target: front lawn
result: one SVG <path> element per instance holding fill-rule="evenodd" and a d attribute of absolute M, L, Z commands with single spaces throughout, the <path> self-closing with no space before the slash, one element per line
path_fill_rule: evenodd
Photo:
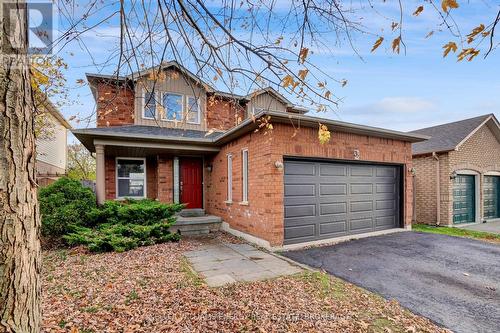
<path fill-rule="evenodd" d="M 231 285 L 220 288 L 208 288 L 196 273 L 192 271 L 183 253 L 196 248 L 210 240 L 202 239 L 184 239 L 177 243 L 167 243 L 143 247 L 122 253 L 108 253 L 92 254 L 80 248 L 65 250 L 44 251 L 43 268 L 43 332 L 209 332 L 246 332 L 250 331 L 269 332 L 276 331 L 299 332 L 315 331 L 346 332 L 446 332 L 426 319 L 413 314 L 403 308 L 395 301 L 386 301 L 380 297 L 326 274 L 308 272 L 266 281 Z M 220 233 L 215 241 L 238 241 Z"/>
<path fill-rule="evenodd" d="M 484 232 L 452 227 L 445 227 L 429 225 L 421 224 L 415 224 L 411 226 L 413 231 L 433 233 L 461 237 L 473 238 L 487 241 L 496 243 L 500 243 L 500 235 L 492 233 Z"/>

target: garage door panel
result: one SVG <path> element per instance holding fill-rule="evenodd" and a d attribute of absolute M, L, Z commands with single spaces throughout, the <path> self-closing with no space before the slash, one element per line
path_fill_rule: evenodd
<path fill-rule="evenodd" d="M 320 196 L 333 195 L 347 195 L 347 185 L 345 184 L 320 184 L 319 187 L 319 192 Z"/>
<path fill-rule="evenodd" d="M 373 175 L 373 168 L 369 167 L 369 168 L 359 165 L 361 166 L 351 166 L 350 169 L 350 176 L 353 177 L 357 177 L 355 178 L 362 176 L 368 177 L 372 177 Z"/>
<path fill-rule="evenodd" d="M 350 187 L 350 194 L 372 194 L 373 192 L 373 184 L 363 183 L 358 183 L 354 184 L 351 184 Z"/>
<path fill-rule="evenodd" d="M 397 175 L 396 170 L 394 167 L 376 167 L 376 177 L 380 177 L 384 178 L 386 177 L 395 179 Z"/>
<path fill-rule="evenodd" d="M 310 163 L 304 162 L 287 162 L 286 165 L 284 174 L 287 175 L 315 175 L 316 173 L 315 165 Z"/>
<path fill-rule="evenodd" d="M 315 191 L 316 185 L 314 184 L 289 184 L 284 186 L 284 193 L 285 197 L 300 196 L 309 196 L 314 197 L 316 192 Z"/>
<path fill-rule="evenodd" d="M 372 229 L 373 225 L 373 218 L 371 217 L 366 217 L 362 218 L 352 219 L 351 220 L 349 224 L 350 228 L 349 230 L 355 230 L 368 229 Z"/>
<path fill-rule="evenodd" d="M 398 167 L 388 166 L 342 163 L 336 162 L 295 162 L 285 161 L 285 195 L 284 199 L 285 207 L 285 244 L 297 243 L 391 228 L 399 225 L 399 215 L 400 197 L 398 192 L 400 183 Z M 293 164 L 293 168 L 288 167 Z"/>
<path fill-rule="evenodd" d="M 350 212 L 354 213 L 359 212 L 368 212 L 366 211 L 372 212 L 373 210 L 373 201 L 351 201 L 350 206 Z"/>
<path fill-rule="evenodd" d="M 303 238 L 314 237 L 315 235 L 315 225 L 303 225 L 301 226 L 296 226 L 285 229 L 285 239 L 299 239 Z"/>
<path fill-rule="evenodd" d="M 395 198 L 392 198 L 388 199 L 380 199 L 376 200 L 376 210 L 385 210 L 387 209 L 392 210 L 396 208 L 396 202 Z"/>
<path fill-rule="evenodd" d="M 391 215 L 393 216 L 388 216 L 376 217 L 375 220 L 375 224 L 377 227 L 384 226 L 391 226 L 395 225 L 395 216 Z"/>
<path fill-rule="evenodd" d="M 320 230 L 320 236 L 326 236 L 330 235 L 333 237 L 339 234 L 339 233 L 344 234 L 347 230 L 346 225 L 347 227 L 347 225 L 346 221 L 340 221 L 342 222 L 337 222 L 325 223 L 321 224 L 320 227 L 319 232 Z"/>
<path fill-rule="evenodd" d="M 347 176 L 347 167 L 343 165 L 325 164 L 320 164 L 319 167 L 320 172 L 320 176 L 339 176 L 343 177 Z"/>
<path fill-rule="evenodd" d="M 396 184 L 383 184 L 377 183 L 376 186 L 376 193 L 388 193 L 392 194 L 395 193 L 396 188 Z"/>
<path fill-rule="evenodd" d="M 293 206 L 289 206 L 285 207 L 285 218 L 302 217 L 314 217 L 316 214 L 316 206 L 314 205 L 295 205 Z"/>
<path fill-rule="evenodd" d="M 338 202 L 336 203 L 321 203 L 320 206 L 320 215 L 344 214 L 347 212 L 347 202 Z"/>

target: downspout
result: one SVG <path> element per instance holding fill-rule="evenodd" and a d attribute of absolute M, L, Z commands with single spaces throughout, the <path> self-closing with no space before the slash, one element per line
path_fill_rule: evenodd
<path fill-rule="evenodd" d="M 434 152 L 433 151 L 432 156 L 436 161 L 436 224 L 440 226 L 440 163 L 439 156 Z"/>

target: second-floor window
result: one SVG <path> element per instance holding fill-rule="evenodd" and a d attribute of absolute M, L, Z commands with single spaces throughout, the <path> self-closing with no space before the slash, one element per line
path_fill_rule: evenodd
<path fill-rule="evenodd" d="M 164 119 L 174 121 L 182 121 L 183 119 L 182 114 L 183 116 L 183 95 L 171 93 L 163 93 L 163 106 L 165 110 L 165 114 Z"/>
<path fill-rule="evenodd" d="M 200 110 L 199 106 L 198 99 L 192 96 L 188 96 L 187 99 L 188 114 L 187 115 L 187 122 L 197 124 L 201 123 L 200 122 Z"/>
<path fill-rule="evenodd" d="M 151 119 L 155 119 L 156 117 L 156 96 L 155 92 L 145 92 L 144 95 L 144 110 L 143 117 L 146 118 Z"/>

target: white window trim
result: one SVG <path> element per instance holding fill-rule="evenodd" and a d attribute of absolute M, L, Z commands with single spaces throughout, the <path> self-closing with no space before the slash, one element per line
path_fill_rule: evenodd
<path fill-rule="evenodd" d="M 242 203 L 248 203 L 248 189 L 249 179 L 248 181 L 249 175 L 249 170 L 248 166 L 249 162 L 249 156 L 248 149 L 246 148 L 242 150 L 242 199 Z M 246 162 L 245 159 L 245 154 L 246 156 Z"/>
<path fill-rule="evenodd" d="M 196 100 L 198 108 L 198 122 L 191 122 L 187 121 L 187 123 L 192 124 L 197 124 L 197 125 L 201 124 L 201 111 L 200 98 L 196 98 L 195 96 L 191 95 L 186 95 L 186 119 L 189 119 L 189 113 L 188 115 L 189 109 L 189 98 L 192 98 Z"/>
<path fill-rule="evenodd" d="M 227 154 L 227 198 L 226 203 L 232 203 L 233 195 L 232 187 L 233 185 L 233 158 L 232 154 Z"/>
<path fill-rule="evenodd" d="M 128 157 L 116 157 L 115 160 L 115 180 L 116 184 L 115 195 L 116 199 L 121 200 L 128 198 L 133 199 L 143 199 L 147 198 L 147 175 L 146 158 Z M 129 179 L 129 177 L 119 177 L 118 174 L 118 160 L 121 160 L 119 159 L 126 160 L 142 160 L 144 163 L 144 195 L 140 197 L 138 196 L 131 197 L 129 196 L 122 197 L 118 196 L 119 191 L 118 190 L 119 183 L 118 180 L 121 179 Z"/>
<path fill-rule="evenodd" d="M 142 112 L 142 117 L 143 119 L 154 120 L 157 118 L 158 110 L 157 111 L 158 103 L 158 93 L 156 90 L 154 91 L 155 105 L 155 117 L 147 117 L 145 114 L 146 101 L 145 100 L 145 94 L 150 92 L 143 88 L 141 114 Z"/>
<path fill-rule="evenodd" d="M 182 117 L 184 117 L 185 108 L 184 103 L 185 105 L 185 95 L 179 93 L 167 91 L 161 93 L 161 103 L 164 110 L 165 116 L 166 117 L 160 117 L 161 122 L 162 121 L 173 122 L 181 122 L 183 121 Z M 162 105 L 164 104 L 164 95 L 166 95 L 167 94 L 179 96 L 181 97 L 181 119 L 167 119 L 167 115 L 168 111 L 166 105 Z"/>

